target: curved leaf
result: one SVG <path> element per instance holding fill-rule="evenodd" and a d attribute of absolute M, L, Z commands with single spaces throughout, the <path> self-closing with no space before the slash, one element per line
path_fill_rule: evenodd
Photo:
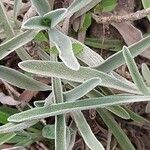
<path fill-rule="evenodd" d="M 148 84 L 149 86 L 150 84 L 150 71 L 147 65 L 146 64 L 142 64 L 142 74 L 144 78 Z"/>

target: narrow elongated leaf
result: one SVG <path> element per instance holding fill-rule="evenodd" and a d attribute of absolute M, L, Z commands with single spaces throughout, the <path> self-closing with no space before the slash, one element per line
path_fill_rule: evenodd
<path fill-rule="evenodd" d="M 72 70 L 68 68 L 62 63 L 53 62 L 47 61 L 43 61 L 29 60 L 27 61 L 26 61 L 19 63 L 19 67 L 28 72 L 29 72 L 45 76 L 50 76 L 65 79 L 72 81 L 79 82 L 83 82 L 89 79 L 94 78 L 99 78 L 102 80 L 100 84 L 99 85 L 106 87 L 114 88 L 120 90 L 125 91 L 131 93 L 139 93 L 134 86 L 133 88 L 120 80 L 114 78 L 109 75 L 99 71 L 85 67 L 79 67 L 81 68 L 77 71 Z"/>
<path fill-rule="evenodd" d="M 74 0 L 68 8 L 67 16 L 69 16 L 73 15 L 73 14 L 81 9 L 90 3 L 92 0 L 81 0 L 83 1 L 79 0 Z"/>
<path fill-rule="evenodd" d="M 88 80 L 82 84 L 69 91 L 68 91 L 63 94 L 64 96 L 65 101 L 73 101 L 78 99 L 84 96 L 85 95 L 97 86 L 102 81 L 98 78 L 94 78 L 89 80 Z"/>
<path fill-rule="evenodd" d="M 73 112 L 72 114 L 77 127 L 78 127 L 78 131 L 79 130 L 81 135 L 83 138 L 85 142 L 91 150 L 104 150 L 104 148 L 102 144 L 98 141 L 93 133 L 90 128 L 90 127 L 84 117 L 82 113 L 80 112 Z"/>
<path fill-rule="evenodd" d="M 130 119 L 130 115 L 129 114 L 123 107 L 119 106 L 113 106 L 105 108 L 115 114 L 121 118 L 126 119 Z"/>
<path fill-rule="evenodd" d="M 41 90 L 42 91 L 51 90 L 51 87 L 45 84 L 35 80 L 22 73 L 20 73 L 20 72 L 10 68 L 4 66 L 0 66 L 0 79 L 4 80 L 13 85 L 23 89 L 31 90 L 36 91 L 37 89 L 37 91 Z"/>
<path fill-rule="evenodd" d="M 3 133 L 8 133 L 13 132 L 20 131 L 24 129 L 29 128 L 31 126 L 32 126 L 38 122 L 40 120 L 31 120 L 33 121 L 29 121 L 18 123 L 20 124 L 12 123 L 8 123 L 2 126 L 0 126 L 0 134 Z"/>
<path fill-rule="evenodd" d="M 142 74 L 148 85 L 150 85 L 150 71 L 147 65 L 146 64 L 142 64 Z"/>
<path fill-rule="evenodd" d="M 125 63 L 125 61 L 123 57 L 123 51 L 120 51 L 111 56 L 107 59 L 101 64 L 94 68 L 97 69 L 104 72 L 109 72 L 115 69 Z M 133 57 L 135 57 L 141 53 L 145 50 L 150 47 L 150 36 L 148 36 L 144 38 L 138 42 L 128 47 Z"/>
<path fill-rule="evenodd" d="M 134 59 L 133 59 L 131 54 L 127 47 L 124 46 L 123 49 L 123 55 L 125 59 L 127 65 L 133 80 L 136 85 L 140 91 L 144 94 L 150 94 L 150 93 L 145 84 L 141 75 L 140 76 L 140 72 L 139 72 L 135 62 L 134 63 Z"/>
<path fill-rule="evenodd" d="M 59 52 L 59 56 L 64 63 L 65 63 L 65 65 L 71 69 L 76 70 L 78 70 L 80 66 L 75 56 L 74 55 L 72 48 L 72 44 L 70 38 L 65 35 L 56 29 L 53 29 L 48 31 L 50 41 L 52 41 L 55 45 Z"/>
<path fill-rule="evenodd" d="M 31 0 L 32 4 L 36 9 L 39 15 L 43 16 L 44 14 L 48 13 L 51 9 L 50 5 L 49 4 L 48 0 Z"/>
<path fill-rule="evenodd" d="M 55 139 L 55 125 L 46 125 L 42 130 L 42 135 L 44 138 L 51 139 Z"/>
<path fill-rule="evenodd" d="M 68 102 L 56 104 L 53 104 L 47 107 L 46 106 L 44 107 L 35 108 L 16 114 L 13 115 L 8 118 L 8 121 L 16 122 L 20 122 L 28 120 L 45 118 L 48 117 L 53 116 L 78 110 L 87 110 L 89 109 L 101 107 L 102 108 L 113 105 L 117 105 L 121 104 L 137 102 L 148 101 L 150 100 L 150 96 L 126 96 L 128 95 L 122 96 L 116 96 L 112 95 L 114 96 L 107 96 L 98 98 L 86 99 L 74 102 Z"/>
<path fill-rule="evenodd" d="M 31 31 L 27 31 L 20 34 L 16 36 L 11 39 L 0 45 L 0 59 L 2 59 L 8 55 L 12 52 L 16 50 L 32 40 L 39 31 L 35 30 L 29 30 Z"/>
<path fill-rule="evenodd" d="M 17 16 L 21 8 L 22 4 L 22 0 L 14 0 L 14 10 L 13 8 L 14 14 L 14 18 L 17 19 Z"/>
<path fill-rule="evenodd" d="M 97 111 L 102 118 L 105 123 L 111 131 L 117 140 L 123 150 L 135 150 L 134 146 L 132 144 L 124 132 L 117 123 L 108 111 L 101 109 L 97 109 Z"/>
<path fill-rule="evenodd" d="M 0 134 L 0 145 L 1 145 L 13 138 L 16 134 L 14 133 L 9 133 L 7 134 Z"/>

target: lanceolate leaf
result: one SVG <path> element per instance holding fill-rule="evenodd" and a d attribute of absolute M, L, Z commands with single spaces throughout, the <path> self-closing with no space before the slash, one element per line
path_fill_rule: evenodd
<path fill-rule="evenodd" d="M 63 63 L 59 63 L 47 61 L 42 61 L 30 60 L 28 61 L 21 62 L 19 65 L 20 67 L 21 68 L 26 71 L 29 72 L 45 76 L 50 76 L 65 79 L 77 82 L 83 82 L 92 78 L 99 78 L 102 80 L 100 84 L 99 85 L 107 87 L 109 87 L 124 91 L 131 93 L 139 93 L 134 86 L 133 88 L 120 80 L 114 78 L 102 72 L 86 67 L 79 67 L 81 68 L 77 71 L 72 70 L 66 67 Z"/>
<path fill-rule="evenodd" d="M 107 59 L 101 64 L 98 66 L 94 68 L 97 69 L 103 72 L 109 72 L 115 69 L 125 63 L 125 61 L 123 57 L 123 51 L 120 51 L 111 56 Z M 144 38 L 138 42 L 128 47 L 133 57 L 135 57 L 141 53 L 145 50 L 150 47 L 150 36 L 146 36 L 148 37 Z"/>
<path fill-rule="evenodd" d="M 39 31 L 35 30 L 29 30 L 31 31 L 27 31 L 20 34 L 16 36 L 11 39 L 0 45 L 0 59 L 2 59 L 8 55 L 12 52 L 16 50 L 32 40 Z"/>
<path fill-rule="evenodd" d="M 149 8 L 150 6 L 150 1 L 148 0 L 141 0 L 143 4 L 144 9 Z M 150 22 L 150 14 L 148 17 L 148 18 Z"/>
<path fill-rule="evenodd" d="M 2 126 L 0 126 L 0 134 L 3 133 L 8 133 L 17 131 L 21 131 L 22 130 L 30 127 L 31 126 L 32 126 L 38 122 L 40 120 L 31 120 L 33 121 L 29 121 L 18 123 L 20 124 L 12 123 L 8 123 Z"/>
<path fill-rule="evenodd" d="M 8 121 L 15 122 L 20 122 L 28 120 L 45 118 L 48 117 L 57 115 L 67 113 L 73 111 L 82 110 L 86 110 L 94 108 L 98 108 L 100 107 L 102 108 L 113 105 L 118 105 L 128 103 L 138 102 L 143 101 L 148 101 L 150 100 L 150 96 L 126 96 L 128 95 L 122 96 L 116 96 L 112 95 L 114 96 L 107 96 L 98 98 L 86 99 L 74 102 L 68 102 L 56 104 L 53 104 L 47 107 L 34 108 L 30 110 L 29 110 L 16 114 L 13 115 L 8 118 Z"/>
<path fill-rule="evenodd" d="M 82 84 L 69 91 L 68 91 L 63 94 L 64 96 L 65 101 L 73 101 L 78 99 L 84 96 L 85 95 L 97 86 L 102 81 L 98 78 L 94 78 L 89 80 L 88 80 Z"/>
<path fill-rule="evenodd" d="M 123 55 L 127 64 L 129 70 L 133 80 L 136 85 L 140 91 L 144 94 L 150 94 L 149 90 L 147 88 L 145 83 L 144 82 L 142 77 L 139 72 L 135 62 L 134 63 L 134 59 L 133 59 L 131 54 L 127 47 L 124 46 L 123 49 Z"/>
<path fill-rule="evenodd" d="M 17 16 L 19 12 L 22 5 L 22 0 L 14 0 L 14 10 L 13 8 L 14 14 L 14 18 L 17 19 Z"/>
<path fill-rule="evenodd" d="M 0 79 L 4 80 L 9 83 L 20 88 L 29 90 L 38 91 L 42 91 L 51 90 L 51 87 L 45 84 L 35 80 L 30 77 L 29 77 L 26 75 L 15 70 L 4 66 L 0 66 Z"/>
<path fill-rule="evenodd" d="M 65 65 L 71 69 L 76 70 L 78 70 L 80 66 L 75 56 L 74 55 L 72 48 L 72 44 L 70 38 L 65 35 L 56 29 L 52 29 L 48 31 L 50 41 L 52 41 L 55 45 L 59 52 L 59 56 L 61 59 L 65 64 Z"/>
<path fill-rule="evenodd" d="M 31 0 L 31 1 L 33 5 L 36 9 L 39 15 L 43 16 L 44 14 L 48 13 L 51 9 L 50 5 L 49 4 L 48 0 Z"/>
<path fill-rule="evenodd" d="M 105 123 L 109 128 L 117 140 L 123 150 L 135 150 L 134 146 L 132 144 L 124 132 L 117 123 L 108 111 L 101 109 L 97 109 L 97 111 L 102 118 Z"/>
<path fill-rule="evenodd" d="M 73 112 L 72 114 L 75 122 L 77 126 L 79 131 L 80 131 L 80 133 L 83 138 L 85 142 L 91 150 L 104 150 L 104 148 L 102 144 L 98 141 L 92 132 L 89 125 L 88 124 L 83 115 L 81 112 Z"/>

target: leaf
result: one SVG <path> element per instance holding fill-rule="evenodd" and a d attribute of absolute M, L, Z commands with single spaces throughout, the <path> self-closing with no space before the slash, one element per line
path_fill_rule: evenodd
<path fill-rule="evenodd" d="M 87 13 L 86 15 L 85 13 L 84 22 L 83 20 L 83 25 L 81 26 L 81 30 L 84 31 L 85 31 L 91 26 L 92 20 L 92 14 L 91 13 Z"/>
<path fill-rule="evenodd" d="M 103 72 L 109 72 L 115 69 L 125 63 L 125 61 L 123 57 L 123 51 L 119 51 L 108 58 L 102 63 L 99 65 L 95 67 L 94 68 Z M 132 45 L 128 47 L 133 57 L 135 57 L 141 53 L 148 48 L 149 48 L 150 44 L 150 36 L 148 36 L 146 37 Z"/>
<path fill-rule="evenodd" d="M 90 3 L 92 0 L 87 0 L 89 1 L 85 0 L 80 1 L 82 0 L 74 0 L 68 8 L 67 16 L 69 16 L 73 15 L 73 14 L 81 9 Z"/>
<path fill-rule="evenodd" d="M 0 110 L 0 123 L 2 124 L 6 124 L 7 123 L 7 119 L 9 116 L 9 114 Z"/>
<path fill-rule="evenodd" d="M 22 0 L 14 0 L 14 10 L 13 8 L 14 14 L 13 15 L 16 21 L 17 17 L 17 16 L 21 8 L 22 4 Z"/>
<path fill-rule="evenodd" d="M 142 74 L 148 85 L 150 85 L 150 71 L 147 65 L 143 63 L 142 66 Z"/>
<path fill-rule="evenodd" d="M 18 123 L 20 124 L 12 123 L 8 123 L 2 126 L 0 126 L 0 134 L 3 133 L 7 133 L 19 131 L 23 130 L 30 127 L 31 126 L 32 126 L 38 122 L 40 120 L 31 120 L 33 121 L 29 121 Z"/>
<path fill-rule="evenodd" d="M 144 8 L 145 9 L 150 7 L 150 1 L 148 0 L 141 0 Z M 149 14 L 148 19 L 150 22 L 150 16 Z"/>
<path fill-rule="evenodd" d="M 48 13 L 51 9 L 50 5 L 49 4 L 48 0 L 31 0 L 32 4 L 36 9 L 39 15 L 43 16 L 44 14 Z"/>
<path fill-rule="evenodd" d="M 94 108 L 102 108 L 114 105 L 126 104 L 127 103 L 150 101 L 150 96 L 130 96 L 132 95 L 126 96 L 128 95 L 123 96 L 123 95 L 116 96 L 112 95 L 114 96 L 108 96 L 97 98 L 86 99 L 78 101 L 72 102 L 68 102 L 56 104 L 49 105 L 47 108 L 46 106 L 44 107 L 34 108 L 30 110 L 29 110 L 16 114 L 13 115 L 8 118 L 8 121 L 13 122 L 20 122 L 28 120 L 45 118 L 48 117 L 62 114 L 67 113 L 73 111 L 86 110 Z"/>
<path fill-rule="evenodd" d="M 88 124 L 83 115 L 81 112 L 74 112 L 72 113 L 73 117 L 73 118 L 80 133 L 84 140 L 84 141 L 91 150 L 104 150 L 104 148 L 102 144 L 97 140 L 95 136 L 91 130 L 89 125 Z"/>
<path fill-rule="evenodd" d="M 125 45 L 123 48 L 123 55 L 125 59 L 127 65 L 131 75 L 134 82 L 138 88 L 142 93 L 148 95 L 146 94 L 150 94 L 150 92 L 147 88 L 145 84 L 141 75 L 140 76 L 140 72 L 139 72 L 135 62 L 134 63 L 134 59 L 133 59 L 131 54 L 129 50 Z"/>
<path fill-rule="evenodd" d="M 6 134 L 0 134 L 0 145 L 4 144 L 5 143 L 15 136 L 17 134 L 13 133 L 10 133 Z"/>
<path fill-rule="evenodd" d="M 63 61 L 65 65 L 71 69 L 76 70 L 78 70 L 80 66 L 72 50 L 72 44 L 70 38 L 62 33 L 56 29 L 53 29 L 48 31 L 50 41 L 52 41 L 55 45 L 59 52 L 59 56 L 62 61 Z"/>
<path fill-rule="evenodd" d="M 7 56 L 8 55 L 12 52 L 16 50 L 32 40 L 39 31 L 35 30 L 29 30 L 31 31 L 27 31 L 20 34 L 16 36 L 11 39 L 0 45 L 0 60 Z"/>
<path fill-rule="evenodd" d="M 44 138 L 51 139 L 55 139 L 55 125 L 48 125 L 44 126 L 44 128 L 42 130 L 42 135 Z"/>
<path fill-rule="evenodd" d="M 122 107 L 117 105 L 118 106 L 114 106 L 108 107 L 106 109 L 115 114 L 121 118 L 126 119 L 130 119 L 131 118 L 128 112 Z"/>
<path fill-rule="evenodd" d="M 63 8 L 59 9 L 57 9 L 53 11 L 51 11 L 43 16 L 41 17 L 42 16 L 38 16 L 32 17 L 27 20 L 23 23 L 22 28 L 27 29 L 34 29 L 45 30 L 50 28 L 54 28 L 60 21 L 62 21 L 63 16 L 64 16 L 67 11 L 67 9 Z"/>
<path fill-rule="evenodd" d="M 51 87 L 45 84 L 35 80 L 31 78 L 26 75 L 15 70 L 4 66 L 0 66 L 0 79 L 4 80 L 9 83 L 20 88 L 29 90 L 38 91 L 40 90 L 41 91 L 51 90 Z"/>
<path fill-rule="evenodd" d="M 117 140 L 119 144 L 123 150 L 135 150 L 135 149 L 131 142 L 128 138 L 124 132 L 117 123 L 108 111 L 100 109 L 97 109 L 97 111 L 102 118 L 105 123 L 111 131 Z"/>
<path fill-rule="evenodd" d="M 39 61 L 33 60 L 34 61 L 30 60 L 26 61 L 19 63 L 19 67 L 24 70 L 28 72 L 37 74 L 50 77 L 49 76 L 65 79 L 72 81 L 79 82 L 83 82 L 92 78 L 100 78 L 102 81 L 99 85 L 106 87 L 114 88 L 120 90 L 125 91 L 131 93 L 135 93 L 139 94 L 135 87 L 132 87 L 128 85 L 122 81 L 114 78 L 109 75 L 104 73 L 100 71 L 95 70 L 88 67 L 79 67 L 81 68 L 77 71 L 72 70 L 66 67 L 63 63 L 59 63 L 47 61 L 43 61 L 37 60 Z"/>
<path fill-rule="evenodd" d="M 69 91 L 68 91 L 63 94 L 64 96 L 65 101 L 72 101 L 77 100 L 85 95 L 97 86 L 101 81 L 99 78 L 93 78 L 91 79 L 86 81 L 82 84 Z"/>

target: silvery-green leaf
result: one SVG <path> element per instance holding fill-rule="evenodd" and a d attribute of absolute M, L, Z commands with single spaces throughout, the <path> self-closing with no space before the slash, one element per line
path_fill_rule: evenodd
<path fill-rule="evenodd" d="M 150 71 L 147 65 L 143 63 L 142 66 L 142 74 L 148 85 L 150 85 Z"/>
<path fill-rule="evenodd" d="M 113 118 L 109 112 L 103 109 L 97 109 L 97 111 L 102 118 L 105 123 L 111 131 L 112 132 L 114 136 L 117 140 L 119 144 L 123 150 L 135 150 L 135 149 L 131 142 L 125 133 L 117 123 L 114 118 Z"/>
<path fill-rule="evenodd" d="M 22 0 L 14 0 L 14 10 L 13 8 L 14 14 L 14 18 L 17 19 L 17 16 L 21 8 L 22 4 Z"/>
<path fill-rule="evenodd" d="M 31 31 L 27 31 L 20 34 L 16 36 L 11 39 L 0 45 L 0 59 L 2 59 L 8 55 L 12 52 L 16 50 L 32 40 L 39 31 L 35 30 L 29 30 Z"/>
<path fill-rule="evenodd" d="M 114 105 L 126 104 L 128 103 L 139 102 L 150 101 L 150 96 L 136 96 L 128 95 L 130 96 L 124 95 L 126 96 L 120 95 L 114 95 L 112 96 L 108 96 L 96 98 L 86 99 L 78 101 L 72 102 L 68 102 L 55 104 L 49 105 L 47 108 L 46 106 L 44 107 L 33 108 L 33 109 L 18 113 L 13 115 L 8 118 L 8 121 L 15 122 L 20 122 L 29 120 L 45 118 L 48 117 L 62 114 L 74 111 L 81 110 L 87 110 L 95 108 L 102 108 Z"/>
<path fill-rule="evenodd" d="M 146 94 L 150 94 L 150 91 L 147 89 L 146 84 L 145 84 L 143 79 L 139 72 L 135 62 L 134 59 L 133 59 L 131 54 L 129 50 L 125 45 L 123 48 L 123 55 L 125 59 L 127 65 L 131 75 L 134 82 L 138 88 L 142 93 L 148 95 Z"/>
<path fill-rule="evenodd" d="M 135 93 L 139 94 L 139 91 L 137 91 L 136 87 L 132 87 L 128 85 L 120 80 L 114 78 L 107 74 L 100 71 L 95 70 L 88 67 L 80 67 L 80 69 L 78 71 L 72 70 L 67 67 L 62 63 L 46 61 L 34 60 L 29 60 L 19 63 L 19 67 L 28 72 L 37 74 L 50 77 L 48 76 L 55 77 L 65 79 L 72 81 L 79 82 L 83 82 L 92 78 L 99 78 L 102 80 L 99 85 L 106 87 L 114 88 L 120 90 L 131 93 Z"/>
<path fill-rule="evenodd" d="M 90 127 L 84 117 L 82 113 L 83 112 L 73 112 L 72 115 L 78 129 L 80 133 L 88 147 L 92 150 L 104 150 L 104 148 L 102 144 L 98 141 L 90 128 Z"/>
<path fill-rule="evenodd" d="M 52 41 L 55 45 L 59 52 L 59 56 L 62 61 L 63 61 L 66 66 L 73 70 L 77 70 L 81 67 L 80 66 L 75 56 L 74 55 L 72 48 L 72 44 L 70 38 L 59 31 L 60 30 L 54 29 L 52 29 L 48 31 L 50 41 Z"/>
<path fill-rule="evenodd" d="M 34 29 L 45 30 L 49 27 L 42 25 L 42 18 L 44 17 L 38 16 L 34 16 L 36 17 L 32 17 L 27 20 L 24 22 L 23 21 L 22 28 L 27 29 Z"/>
<path fill-rule="evenodd" d="M 9 133 L 7 134 L 0 134 L 0 145 L 1 145 L 13 138 L 16 134 L 14 133 Z"/>
<path fill-rule="evenodd" d="M 150 1 L 148 0 L 141 0 L 144 8 L 145 9 L 150 7 Z M 148 15 L 148 18 L 150 22 L 150 15 Z"/>
<path fill-rule="evenodd" d="M 108 58 L 101 64 L 94 68 L 97 69 L 103 72 L 109 72 L 115 69 L 125 63 L 125 61 L 123 57 L 123 51 L 119 51 Z M 145 50 L 150 47 L 150 36 L 148 36 L 144 38 L 138 42 L 137 42 L 134 44 L 128 47 L 133 57 L 135 57 L 141 53 Z"/>
<path fill-rule="evenodd" d="M 67 16 L 69 16 L 73 15 L 73 14 L 81 9 L 90 3 L 92 0 L 74 0 L 68 8 Z"/>
<path fill-rule="evenodd" d="M 85 95 L 97 86 L 101 81 L 101 79 L 99 78 L 93 78 L 91 79 L 90 79 L 86 81 L 82 84 L 69 91 L 68 91 L 63 94 L 64 96 L 65 101 L 73 101 L 78 99 L 84 96 Z"/>
<path fill-rule="evenodd" d="M 42 130 L 42 135 L 44 138 L 51 139 L 55 139 L 55 125 L 48 125 L 44 126 L 44 128 Z"/>
<path fill-rule="evenodd" d="M 19 124 L 13 123 L 8 123 L 4 125 L 0 126 L 0 134 L 3 133 L 7 133 L 19 131 L 23 130 L 30 127 L 31 126 L 32 126 L 38 122 L 40 120 L 31 120 L 33 121 L 29 121 L 18 123 Z"/>
<path fill-rule="evenodd" d="M 32 4 L 36 9 L 39 15 L 43 16 L 43 15 L 47 13 L 51 10 L 51 6 L 49 4 L 48 0 L 31 0 Z"/>
<path fill-rule="evenodd" d="M 61 9 L 57 9 L 50 12 L 44 15 L 44 18 L 50 19 L 51 20 L 51 24 L 50 27 L 53 28 L 61 21 L 62 21 L 63 18 L 67 12 L 67 9 L 63 8 L 59 8 Z"/>
<path fill-rule="evenodd" d="M 20 88 L 30 90 L 38 91 L 42 91 L 51 90 L 51 87 L 45 84 L 35 80 L 30 77 L 27 77 L 29 76 L 22 74 L 24 73 L 20 73 L 20 72 L 10 68 L 4 66 L 0 66 L 0 79 L 4 80 L 9 83 Z"/>

